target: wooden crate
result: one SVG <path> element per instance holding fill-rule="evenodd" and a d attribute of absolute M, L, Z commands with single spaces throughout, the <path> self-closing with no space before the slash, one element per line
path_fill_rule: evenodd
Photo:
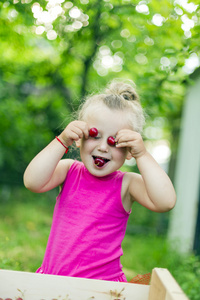
<path fill-rule="evenodd" d="M 0 270 L 0 297 L 4 300 L 7 298 L 14 300 L 20 299 L 27 300 L 102 300 L 188 300 L 188 299 L 170 273 L 167 269 L 155 268 L 152 273 L 151 284 L 147 285 L 128 283 L 114 282 L 98 280 L 77 278 L 61 276 L 38 274 L 25 272 L 6 270 Z"/>

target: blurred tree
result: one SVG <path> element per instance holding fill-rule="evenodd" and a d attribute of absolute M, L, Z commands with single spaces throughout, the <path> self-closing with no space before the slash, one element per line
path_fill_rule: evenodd
<path fill-rule="evenodd" d="M 199 19 L 200 9 L 196 0 L 189 3 L 185 1 L 147 0 L 141 1 L 119 0 L 76 0 L 72 1 L 56 0 L 40 1 L 22 0 L 0 2 L 0 121 L 1 134 L 0 145 L 0 181 L 4 183 L 21 183 L 24 170 L 30 159 L 52 139 L 70 119 L 83 98 L 88 92 L 93 92 L 104 86 L 109 80 L 115 77 L 129 78 L 136 82 L 143 106 L 150 117 L 146 124 L 159 117 L 163 120 L 163 129 L 172 146 L 172 151 L 175 153 L 178 134 L 185 87 L 189 75 L 198 64 L 193 64 L 197 60 L 200 52 Z"/>

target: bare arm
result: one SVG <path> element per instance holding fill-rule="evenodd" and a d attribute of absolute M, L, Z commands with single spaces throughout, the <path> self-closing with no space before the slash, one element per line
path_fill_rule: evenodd
<path fill-rule="evenodd" d="M 172 209 L 176 202 L 176 196 L 174 188 L 168 176 L 164 171 L 154 159 L 147 151 L 146 153 L 136 159 L 137 165 L 141 175 L 141 177 L 138 183 L 139 192 L 143 195 L 142 199 L 138 198 L 138 201 L 145 206 L 153 211 L 162 212 L 168 211 Z M 130 191 L 133 195 L 133 183 L 130 187 Z"/>
<path fill-rule="evenodd" d="M 168 211 L 174 207 L 176 200 L 176 196 L 174 188 L 168 176 L 164 171 L 154 159 L 147 151 L 144 145 L 142 138 L 140 134 L 130 130 L 121 130 L 117 136 L 118 142 L 117 147 L 127 147 L 132 156 L 135 157 L 137 165 L 141 175 L 129 173 L 128 175 L 129 187 L 129 192 L 133 199 L 149 209 L 153 211 L 162 212 Z"/>
<path fill-rule="evenodd" d="M 73 160 L 69 159 L 61 159 L 65 152 L 65 149 L 62 144 L 57 141 L 55 138 L 51 143 L 46 146 L 41 152 L 36 155 L 30 163 L 25 171 L 24 176 L 24 183 L 27 188 L 34 192 L 41 193 L 50 190 L 63 183 L 64 180 L 69 169 L 73 162 Z M 87 139 L 88 135 L 88 128 L 86 123 L 81 121 L 72 121 L 59 136 L 60 140 L 68 147 L 75 141 L 76 141 L 83 137 L 84 134 Z"/>
<path fill-rule="evenodd" d="M 55 139 L 48 145 L 39 153 L 35 156 L 26 169 L 24 175 L 24 185 L 30 190 L 34 192 L 41 193 L 52 189 L 61 184 L 64 180 L 68 170 L 69 170 L 71 161 L 66 159 L 61 161 L 62 156 L 64 155 L 65 149 L 59 142 Z"/>

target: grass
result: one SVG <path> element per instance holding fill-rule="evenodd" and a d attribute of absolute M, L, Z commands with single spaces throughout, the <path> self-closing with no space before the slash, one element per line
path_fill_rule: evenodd
<path fill-rule="evenodd" d="M 167 268 L 179 284 L 183 290 L 190 300 L 200 300 L 200 258 L 192 254 L 183 256 L 176 252 L 171 250 L 171 248 L 169 245 L 165 236 L 147 235 L 135 235 L 137 236 L 130 235 L 126 235 L 123 244 L 124 254 L 121 261 L 127 276 L 129 280 L 134 276 L 138 274 L 145 274 L 151 272 L 152 269 L 156 267 L 163 268 Z"/>
<path fill-rule="evenodd" d="M 10 190 L 2 190 L 0 200 L 1 204 L 0 215 L 0 268 L 24 271 L 35 272 L 42 262 L 50 229 L 54 204 L 56 195 L 55 191 L 40 195 L 34 194 L 24 189 L 15 189 L 11 192 Z M 167 268 L 171 273 L 191 300 L 200 300 L 200 259 L 192 254 L 184 257 L 177 253 L 171 250 L 166 239 L 165 235 L 149 234 L 126 234 L 125 238 L 122 245 L 124 253 L 121 260 L 125 272 L 128 280 L 138 274 L 142 274 L 149 273 L 155 267 Z M 151 220 L 150 228 L 154 224 Z M 129 221 L 132 225 L 133 220 Z"/>
<path fill-rule="evenodd" d="M 50 194 L 49 201 L 45 195 L 32 195 L 25 191 L 23 194 L 23 202 L 21 199 L 21 194 L 16 191 L 15 194 L 15 199 L 10 200 L 1 203 L 0 220 L 0 268 L 35 272 L 36 268 L 39 267 L 42 261 L 52 220 L 52 215 L 54 204 L 52 200 L 52 194 Z"/>

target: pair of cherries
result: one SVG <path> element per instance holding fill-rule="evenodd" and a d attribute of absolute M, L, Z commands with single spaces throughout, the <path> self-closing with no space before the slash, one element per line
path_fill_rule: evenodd
<path fill-rule="evenodd" d="M 100 157 L 95 157 L 94 161 L 95 165 L 99 167 L 103 167 L 107 161 L 107 160 Z M 94 137 L 96 137 L 98 134 L 98 130 L 94 127 L 90 129 L 89 132 L 89 136 Z M 115 146 L 116 144 L 114 137 L 110 136 L 109 136 L 107 140 L 107 143 L 111 146 Z"/>
<path fill-rule="evenodd" d="M 89 132 L 89 136 L 94 137 L 96 137 L 98 135 L 98 131 L 97 128 L 94 127 L 90 129 Z M 109 136 L 107 140 L 107 143 L 111 146 L 115 146 L 116 144 L 114 137 L 110 136 Z"/>

